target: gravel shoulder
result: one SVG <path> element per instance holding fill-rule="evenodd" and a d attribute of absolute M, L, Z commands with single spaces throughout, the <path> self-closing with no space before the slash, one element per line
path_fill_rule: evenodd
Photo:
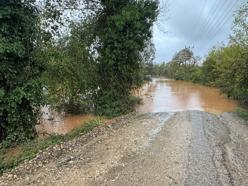
<path fill-rule="evenodd" d="M 39 154 L 36 158 L 21 165 L 9 172 L 5 173 L 0 178 L 0 185 L 240 185 L 248 185 L 248 126 L 246 122 L 228 113 L 218 116 L 199 111 L 184 111 L 186 112 L 168 113 L 154 113 L 140 114 L 134 113 L 119 118 L 110 123 L 106 124 L 95 129 L 90 133 L 63 144 L 52 147 Z"/>

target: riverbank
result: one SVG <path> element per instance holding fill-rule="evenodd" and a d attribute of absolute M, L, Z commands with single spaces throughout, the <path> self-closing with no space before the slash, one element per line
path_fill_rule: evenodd
<path fill-rule="evenodd" d="M 86 134 L 91 131 L 98 126 L 99 126 L 105 122 L 99 118 L 97 119 L 91 120 L 83 123 L 82 122 L 80 128 L 79 126 L 68 133 L 63 135 L 56 134 L 50 136 L 43 139 L 38 138 L 13 148 L 9 148 L 5 149 L 4 148 L 0 149 L 0 176 L 3 172 L 13 168 L 26 161 L 28 161 L 38 156 L 39 158 L 39 154 L 41 154 L 43 150 L 47 150 L 52 149 L 57 145 L 58 146 L 61 144 L 74 139 L 75 138 L 82 135 Z M 37 163 L 34 159 L 35 164 L 39 166 L 39 163 Z"/>
<path fill-rule="evenodd" d="M 191 110 L 200 110 L 215 114 L 221 114 L 224 112 L 234 112 L 237 106 L 236 102 L 223 97 L 217 89 L 201 86 L 186 82 L 157 78 L 151 82 L 147 83 L 140 89 L 133 93 L 134 95 L 139 96 L 143 99 L 143 104 L 138 106 L 136 109 L 136 113 L 173 112 Z M 34 140 L 29 143 L 21 145 L 13 149 L 2 149 L 0 152 L 0 159 L 2 163 L 0 166 L 0 170 L 5 170 L 14 167 L 25 160 L 29 160 L 36 156 L 37 153 L 49 147 L 66 141 L 73 138 L 68 136 L 76 137 L 78 134 L 82 135 L 80 131 L 85 130 L 85 126 L 91 126 L 95 127 L 95 122 L 100 120 L 91 115 L 68 116 L 64 118 L 57 116 L 56 114 L 51 116 L 49 111 L 44 113 L 43 124 L 45 128 L 38 128 L 44 133 L 45 139 L 40 135 L 41 138 Z M 240 110 L 237 114 L 243 116 L 245 112 Z M 104 121 L 104 118 L 100 119 Z"/>
<path fill-rule="evenodd" d="M 42 152 L 33 160 L 28 161 L 0 177 L 0 185 L 86 185 L 128 185 L 132 184 L 143 185 L 183 185 L 187 184 L 192 185 L 199 184 L 204 185 L 211 184 L 216 185 L 220 184 L 229 185 L 248 185 L 247 177 L 248 161 L 247 152 L 248 154 L 248 131 L 247 122 L 229 113 L 225 113 L 219 116 L 199 111 L 184 111 L 186 112 L 164 113 L 146 113 L 148 114 L 135 113 L 121 117 L 110 123 L 97 127 L 87 134 L 48 149 Z"/>

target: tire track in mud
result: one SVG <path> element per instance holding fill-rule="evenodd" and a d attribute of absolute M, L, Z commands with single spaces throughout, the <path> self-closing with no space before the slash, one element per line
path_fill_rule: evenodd
<path fill-rule="evenodd" d="M 204 128 L 202 112 L 196 111 L 194 112 L 188 112 L 188 117 L 192 126 L 192 134 L 191 141 L 189 149 L 189 158 L 188 162 L 187 171 L 188 172 L 186 180 L 185 185 L 189 186 L 194 185 L 218 185 L 217 172 L 215 168 L 215 165 L 212 159 L 213 154 L 213 150 L 212 150 L 204 133 L 203 126 Z"/>
<path fill-rule="evenodd" d="M 209 145 L 210 145 L 213 152 L 212 157 L 212 161 L 214 162 L 215 168 L 217 172 L 217 177 L 220 185 L 229 185 L 234 186 L 233 177 L 229 169 L 229 162 L 227 156 L 227 152 L 225 148 L 225 145 L 229 143 L 231 139 L 230 140 L 229 134 L 230 136 L 230 131 L 228 127 L 222 122 L 218 116 L 214 116 L 209 114 L 204 114 L 203 117 L 203 126 L 204 134 L 208 140 Z"/>

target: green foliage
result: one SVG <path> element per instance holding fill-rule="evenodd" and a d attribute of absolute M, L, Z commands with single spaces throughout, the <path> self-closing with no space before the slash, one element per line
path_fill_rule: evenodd
<path fill-rule="evenodd" d="M 98 49 L 99 54 L 98 73 L 100 78 L 99 81 L 99 89 L 96 101 L 96 112 L 101 115 L 115 116 L 129 112 L 130 98 L 130 91 L 132 87 L 141 85 L 143 78 L 142 65 L 142 61 L 140 58 L 140 54 L 146 46 L 146 42 L 150 40 L 152 33 L 151 27 L 156 19 L 157 15 L 158 4 L 157 1 L 150 0 L 138 1 L 133 0 L 129 1 L 123 0 L 111 0 L 107 1 L 103 0 L 101 2 L 103 9 L 96 23 L 97 36 L 99 37 L 100 43 Z"/>
<path fill-rule="evenodd" d="M 164 76 L 178 80 L 189 80 L 187 81 L 194 79 L 194 81 L 200 77 L 198 77 L 199 71 L 199 67 L 197 66 L 197 62 L 198 60 L 194 55 L 190 48 L 185 48 L 183 49 L 177 53 L 176 53 L 171 62 L 167 63 L 164 63 L 155 65 L 153 74 L 161 76 L 160 75 Z"/>
<path fill-rule="evenodd" d="M 141 101 L 136 98 L 132 97 L 130 92 L 134 87 L 141 86 L 144 79 L 145 62 L 153 63 L 154 47 L 151 42 L 153 24 L 158 14 L 158 0 L 133 0 L 129 1 L 123 0 L 110 0 L 90 1 L 86 0 L 74 1 L 45 0 L 41 7 L 35 4 L 35 0 L 14 0 L 12 1 L 2 1 L 0 9 L 0 86 L 0 133 L 1 147 L 13 146 L 31 139 L 35 138 L 36 134 L 34 128 L 37 122 L 41 106 L 46 103 L 69 113 L 82 113 L 96 111 L 98 115 L 116 116 L 132 111 L 135 104 Z M 71 22 L 69 30 L 72 31 L 61 37 L 60 26 L 64 28 L 69 25 L 69 18 L 64 14 L 63 10 L 72 11 L 79 7 L 81 13 L 84 6 L 88 11 L 88 15 L 79 15 L 84 21 L 80 18 Z"/>
<path fill-rule="evenodd" d="M 246 105 L 248 102 L 248 50 L 242 46 L 232 44 L 234 45 L 223 46 L 219 48 L 214 48 L 209 54 L 206 59 L 201 66 L 197 65 L 192 59 L 193 63 L 184 63 L 180 58 L 179 54 L 177 54 L 172 62 L 166 64 L 158 66 L 160 72 L 165 76 L 178 80 L 182 80 L 191 81 L 196 83 L 200 83 L 205 85 L 218 87 L 224 93 L 229 97 L 240 101 Z"/>
<path fill-rule="evenodd" d="M 233 32 L 234 32 L 231 36 L 231 43 L 234 44 L 238 45 L 242 47 L 247 48 L 248 46 L 248 18 L 247 20 L 248 14 L 248 1 L 247 1 L 245 2 L 244 2 L 240 9 L 237 12 L 237 16 L 236 14 L 233 28 Z"/>
<path fill-rule="evenodd" d="M 1 149 L 0 152 L 0 163 L 1 161 L 0 168 L 0 174 L 4 171 L 6 170 L 14 167 L 26 160 L 29 160 L 35 157 L 40 151 L 52 146 L 62 143 L 87 133 L 94 129 L 96 127 L 102 124 L 102 121 L 99 119 L 95 119 L 88 122 L 82 124 L 82 126 L 73 130 L 69 133 L 63 136 L 64 135 L 56 135 L 48 137 L 47 139 L 41 140 L 36 139 L 23 144 L 17 148 L 18 152 L 15 156 L 7 157 L 8 153 L 11 149 Z"/>
<path fill-rule="evenodd" d="M 229 46 L 213 49 L 209 54 L 207 58 L 204 62 L 201 68 L 202 74 L 201 73 L 202 78 L 199 82 L 207 85 L 219 87 L 222 91 L 224 93 L 228 96 L 241 101 L 247 104 L 248 98 L 248 86 L 247 81 L 248 75 L 248 62 L 247 64 L 248 56 L 248 51 L 238 45 L 229 45 Z"/>
<path fill-rule="evenodd" d="M 150 38 L 150 40 L 146 42 L 146 46 L 143 50 L 140 55 L 142 62 L 144 66 L 143 67 L 144 75 L 146 75 L 151 76 L 153 73 L 153 68 L 154 64 L 153 64 L 155 56 L 155 47 L 153 43 Z"/>
<path fill-rule="evenodd" d="M 248 37 L 248 29 L 247 14 L 248 4 L 246 1 L 237 13 L 234 24 L 233 32 L 234 32 L 228 45 L 217 48 L 212 49 L 209 53 L 207 57 L 204 61 L 202 65 L 196 65 L 197 58 L 193 57 L 193 52 L 189 48 L 185 48 L 175 55 L 171 62 L 166 64 L 157 65 L 156 73 L 157 72 L 165 76 L 179 80 L 191 81 L 196 83 L 200 83 L 205 85 L 218 87 L 224 93 L 229 97 L 238 100 L 247 105 L 248 103 L 248 43 L 247 45 Z"/>
<path fill-rule="evenodd" d="M 239 108 L 237 109 L 236 109 L 235 113 L 240 117 L 244 119 L 244 120 L 248 120 L 248 110 L 247 109 Z"/>
<path fill-rule="evenodd" d="M 30 4 L 29 1 L 24 1 L 17 0 L 15 1 L 6 1 L 1 4 L 0 11 L 0 92 L 0 140 L 3 146 L 7 146 L 14 145 L 27 140 L 35 136 L 34 125 L 36 124 L 39 108 L 42 102 L 42 87 L 40 77 L 41 73 L 43 70 L 43 65 L 36 57 L 36 52 L 38 48 L 38 32 L 38 25 L 39 21 L 38 17 L 38 13 L 35 7 Z"/>
<path fill-rule="evenodd" d="M 213 86 L 214 86 L 217 79 L 219 78 L 220 74 L 217 62 L 216 61 L 214 58 L 216 58 L 216 53 L 215 51 L 211 51 L 208 56 L 206 60 L 204 62 L 201 69 L 202 69 L 202 78 L 203 78 L 201 82 L 206 85 Z"/>
<path fill-rule="evenodd" d="M 90 31 L 90 27 L 85 23 L 81 23 L 72 25 L 71 35 L 60 40 L 57 46 L 53 46 L 47 47 L 43 52 L 43 56 L 48 60 L 47 69 L 44 75 L 48 96 L 48 103 L 56 108 L 63 109 L 68 113 L 82 113 L 88 112 L 91 108 L 93 104 L 93 97 L 95 93 L 97 76 L 96 67 L 92 57 L 88 46 L 92 39 L 92 35 Z"/>
<path fill-rule="evenodd" d="M 66 137 L 69 139 L 72 139 L 76 137 L 89 132 L 95 128 L 96 127 L 102 124 L 102 121 L 99 119 L 94 119 L 94 120 L 87 122 L 86 123 L 82 125 L 82 127 L 77 128 L 73 129 L 70 133 L 68 133 Z"/>

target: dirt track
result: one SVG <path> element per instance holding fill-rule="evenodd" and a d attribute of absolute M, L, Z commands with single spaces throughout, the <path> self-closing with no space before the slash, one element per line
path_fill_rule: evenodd
<path fill-rule="evenodd" d="M 20 171 L 20 168 L 11 173 L 16 175 L 9 180 L 8 174 L 4 174 L 0 179 L 0 185 L 235 185 L 239 186 L 244 185 L 248 185 L 248 124 L 230 114 L 225 114 L 218 116 L 198 111 L 185 111 L 187 112 L 169 113 L 132 114 L 117 120 L 113 124 L 104 126 L 97 136 L 88 134 L 86 142 L 83 136 L 62 145 L 70 148 L 62 153 L 53 158 L 36 170 L 31 172 L 26 170 Z M 93 133 L 100 129 L 96 129 Z"/>

